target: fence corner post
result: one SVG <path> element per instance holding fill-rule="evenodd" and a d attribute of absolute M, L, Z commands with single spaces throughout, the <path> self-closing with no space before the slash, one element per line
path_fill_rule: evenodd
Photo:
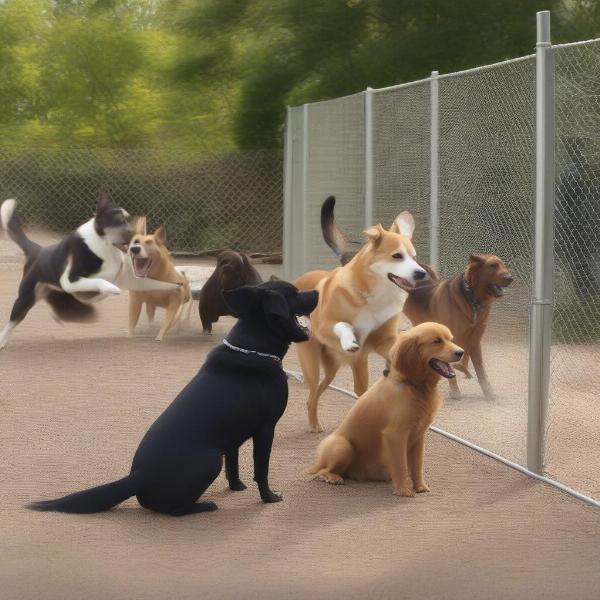
<path fill-rule="evenodd" d="M 367 87 L 364 93 L 365 109 L 365 216 L 365 228 L 370 227 L 373 223 L 374 175 L 373 170 L 374 166 L 373 157 L 373 88 Z"/>
<path fill-rule="evenodd" d="M 536 189 L 535 212 L 534 280 L 530 309 L 528 403 L 527 452 L 527 467 L 540 475 L 544 469 L 545 441 L 549 395 L 552 325 L 554 294 L 553 277 L 554 255 L 555 151 L 554 61 L 550 32 L 550 11 L 539 11 L 537 16 L 536 73 Z"/>
<path fill-rule="evenodd" d="M 439 71 L 432 71 L 430 79 L 430 249 L 429 263 L 437 272 L 439 269 L 439 83 L 438 79 L 439 75 Z"/>
<path fill-rule="evenodd" d="M 293 159 L 292 155 L 293 149 L 293 137 L 291 118 L 291 110 L 289 106 L 286 107 L 286 120 L 284 134 L 284 162 L 283 166 L 284 170 L 283 193 L 283 233 L 282 240 L 283 262 L 283 278 L 288 281 L 292 279 L 292 267 L 293 259 L 292 254 L 293 250 L 292 235 L 292 171 Z"/>

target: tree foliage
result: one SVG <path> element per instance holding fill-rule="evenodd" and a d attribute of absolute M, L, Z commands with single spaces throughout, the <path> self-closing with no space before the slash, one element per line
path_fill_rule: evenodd
<path fill-rule="evenodd" d="M 0 0 L 0 122 L 4 144 L 27 146 L 188 146 L 201 148 L 272 147 L 279 145 L 285 106 L 425 77 L 434 69 L 445 73 L 533 52 L 535 37 L 535 10 L 553 9 L 553 40 L 566 42 L 600 35 L 600 7 L 592 0 L 345 0 Z"/>

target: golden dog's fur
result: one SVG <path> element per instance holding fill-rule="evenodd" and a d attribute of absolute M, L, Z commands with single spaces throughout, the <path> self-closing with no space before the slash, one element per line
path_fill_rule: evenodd
<path fill-rule="evenodd" d="M 479 383 L 486 398 L 492 399 L 494 394 L 486 373 L 482 356 L 481 342 L 488 320 L 493 303 L 501 297 L 503 289 L 511 283 L 513 279 L 504 263 L 498 256 L 477 254 L 471 256 L 464 273 L 442 283 L 433 276 L 429 285 L 423 285 L 410 292 L 402 310 L 414 325 L 427 321 L 439 322 L 450 328 L 457 343 L 466 350 L 461 364 L 456 367 L 469 378 L 468 361 L 472 359 Z M 458 383 L 453 378 L 450 382 L 452 398 L 461 397 Z"/>
<path fill-rule="evenodd" d="M 172 282 L 182 284 L 179 288 L 172 291 L 130 292 L 129 301 L 129 335 L 133 338 L 143 303 L 146 303 L 146 310 L 149 321 L 153 321 L 156 308 L 160 307 L 166 309 L 166 315 L 156 339 L 161 342 L 169 329 L 180 320 L 184 304 L 188 303 L 188 316 L 191 305 L 191 293 L 188 279 L 176 269 L 166 246 L 166 236 L 164 228 L 160 227 L 152 234 L 147 233 L 145 216 L 137 219 L 133 236 L 129 246 L 129 252 L 133 262 L 138 255 L 132 254 L 132 247 L 139 247 L 141 253 L 151 261 L 144 276 L 160 281 Z"/>
<path fill-rule="evenodd" d="M 375 352 L 386 358 L 396 338 L 400 314 L 407 290 L 414 286 L 417 280 L 425 276 L 425 272 L 415 261 L 415 250 L 410 239 L 414 229 L 414 220 L 409 212 L 401 213 L 388 232 L 379 224 L 365 231 L 368 242 L 347 264 L 332 271 L 315 271 L 306 273 L 292 283 L 301 290 L 318 289 L 320 302 L 310 316 L 312 333 L 310 341 L 297 345 L 299 358 L 305 381 L 309 388 L 308 408 L 309 428 L 314 432 L 322 431 L 317 412 L 319 397 L 331 382 L 342 364 L 349 363 L 353 370 L 355 391 L 359 396 L 368 388 L 368 368 L 367 357 L 370 352 Z M 321 363 L 324 368 L 324 379 L 319 383 Z"/>
<path fill-rule="evenodd" d="M 380 378 L 352 407 L 337 430 L 320 443 L 316 463 L 306 471 L 329 483 L 340 484 L 347 478 L 362 480 L 392 480 L 394 494 L 411 497 L 418 493 L 429 491 L 423 472 L 425 433 L 442 406 L 442 397 L 436 389 L 441 376 L 432 367 L 430 361 L 436 359 L 444 364 L 445 376 L 452 375 L 452 368 L 447 364 L 459 360 L 463 350 L 452 342 L 452 335 L 448 327 L 435 323 L 424 323 L 400 335 L 390 352 L 390 370 L 388 375 Z"/>

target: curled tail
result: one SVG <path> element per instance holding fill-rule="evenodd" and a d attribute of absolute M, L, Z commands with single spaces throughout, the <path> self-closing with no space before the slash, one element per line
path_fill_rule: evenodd
<path fill-rule="evenodd" d="M 135 478 L 131 474 L 126 477 L 116 481 L 86 490 L 70 494 L 61 498 L 36 502 L 27 505 L 28 509 L 39 511 L 51 511 L 82 514 L 102 512 L 106 511 L 136 494 Z"/>
<path fill-rule="evenodd" d="M 321 209 L 321 226 L 323 238 L 327 244 L 333 251 L 340 260 L 342 265 L 346 264 L 357 254 L 358 250 L 347 250 L 347 240 L 345 235 L 338 227 L 334 217 L 334 209 L 336 201 L 334 196 L 329 196 L 323 203 Z"/>
<path fill-rule="evenodd" d="M 0 221 L 2 228 L 6 230 L 9 236 L 23 251 L 27 258 L 31 258 L 37 254 L 41 248 L 38 244 L 29 239 L 26 235 L 23 230 L 21 221 L 15 211 L 16 203 L 15 199 L 6 199 L 0 206 Z"/>

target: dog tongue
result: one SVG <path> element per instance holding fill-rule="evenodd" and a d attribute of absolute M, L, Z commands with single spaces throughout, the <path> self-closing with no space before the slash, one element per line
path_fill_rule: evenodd
<path fill-rule="evenodd" d="M 430 363 L 433 369 L 437 372 L 444 377 L 449 379 L 455 377 L 455 372 L 450 364 L 438 359 L 433 358 L 435 359 L 431 359 Z"/>
<path fill-rule="evenodd" d="M 144 258 L 133 258 L 133 264 L 135 275 L 142 278 L 145 274 L 146 267 L 148 263 L 148 259 Z"/>

